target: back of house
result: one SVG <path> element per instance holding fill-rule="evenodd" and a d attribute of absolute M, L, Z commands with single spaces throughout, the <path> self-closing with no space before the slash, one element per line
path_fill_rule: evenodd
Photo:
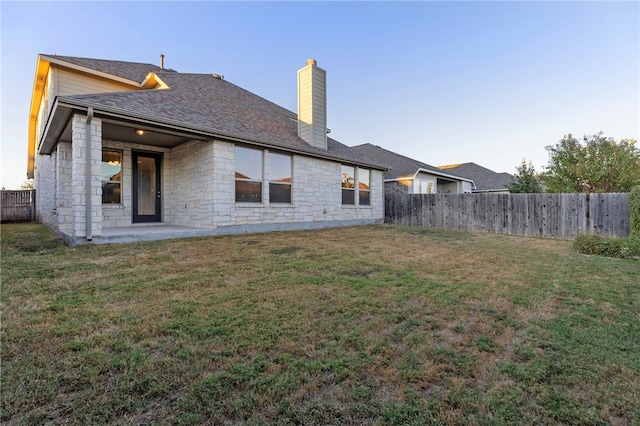
<path fill-rule="evenodd" d="M 384 197 L 383 174 L 386 169 L 355 150 L 327 136 L 326 109 L 326 72 L 312 59 L 298 71 L 298 113 L 292 112 L 229 82 L 222 75 L 182 73 L 151 64 L 39 54 L 37 65 L 29 119 L 28 176 L 33 178 L 37 192 L 38 220 L 57 231 L 68 244 L 109 242 L 109 234 L 147 227 L 173 226 L 199 230 L 212 234 L 298 229 L 378 223 L 384 220 Z"/>

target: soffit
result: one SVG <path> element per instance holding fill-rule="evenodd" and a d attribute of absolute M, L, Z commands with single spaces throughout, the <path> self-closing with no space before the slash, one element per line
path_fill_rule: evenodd
<path fill-rule="evenodd" d="M 107 120 L 103 119 L 102 126 L 102 140 L 108 140 L 119 141 L 159 147 L 168 148 L 173 148 L 179 145 L 195 138 L 193 135 L 183 134 L 176 132 L 170 132 L 164 131 L 148 126 L 141 126 L 130 123 Z M 72 135 L 71 130 L 71 121 L 68 121 L 59 139 L 60 141 L 71 142 Z M 143 135 L 137 135 L 135 130 L 143 130 Z"/>

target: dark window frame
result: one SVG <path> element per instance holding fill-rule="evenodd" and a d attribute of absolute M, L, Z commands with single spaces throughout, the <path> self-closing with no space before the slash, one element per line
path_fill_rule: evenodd
<path fill-rule="evenodd" d="M 269 180 L 269 203 L 280 204 L 292 204 L 293 167 L 293 156 L 276 152 L 268 152 L 269 157 L 277 155 L 277 156 L 286 157 L 289 159 L 289 177 L 288 175 L 289 182 L 275 181 Z M 274 202 L 274 198 L 280 198 L 276 195 L 280 192 L 283 192 L 285 202 L 281 198 Z M 271 159 L 270 157 L 268 162 L 269 166 L 269 175 L 271 175 Z"/>
<path fill-rule="evenodd" d="M 355 167 L 342 164 L 341 167 L 341 183 L 342 201 L 342 205 L 355 205 L 355 185 L 356 187 Z M 345 172 L 345 169 L 350 169 L 349 171 Z"/>
<path fill-rule="evenodd" d="M 359 205 L 363 205 L 370 206 L 371 204 L 370 194 L 371 192 L 370 186 L 371 178 L 371 170 L 369 169 L 358 168 L 358 179 L 357 177 L 358 185 L 359 201 Z M 363 171 L 367 172 L 368 176 L 367 183 L 367 188 L 365 191 L 362 187 L 360 176 Z"/>
<path fill-rule="evenodd" d="M 117 164 L 112 165 L 110 161 L 118 161 L 119 171 L 115 174 L 111 176 L 111 179 L 101 179 L 102 201 L 102 205 L 121 205 L 123 201 L 123 196 L 122 192 L 123 152 L 122 150 L 107 148 L 103 148 L 102 151 L 101 167 L 104 167 L 104 163 L 114 166 Z M 117 160 L 111 160 L 105 161 L 105 153 L 117 154 L 118 158 Z M 119 175 L 118 179 L 113 179 L 113 177 L 117 176 Z"/>
<path fill-rule="evenodd" d="M 235 180 L 235 199 L 236 203 L 262 203 L 263 197 L 264 165 L 263 163 L 264 159 L 264 150 L 257 149 L 240 146 L 235 146 L 234 151 L 234 160 L 235 164 L 234 168 Z M 249 178 L 238 177 L 239 173 L 237 169 L 238 157 L 239 150 L 254 151 L 260 153 L 260 180 Z M 238 189 L 243 187 L 248 188 L 253 187 L 257 186 L 257 190 L 250 191 L 246 190 L 239 192 Z"/>

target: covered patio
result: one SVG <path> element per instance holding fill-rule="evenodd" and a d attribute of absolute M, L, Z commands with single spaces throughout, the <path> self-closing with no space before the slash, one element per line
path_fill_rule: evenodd
<path fill-rule="evenodd" d="M 222 234 L 218 229 L 205 229 L 182 226 L 158 224 L 147 225 L 124 227 L 103 227 L 101 236 L 94 237 L 91 242 L 92 244 L 126 243 L 180 238 L 195 237 L 203 237 Z M 80 239 L 76 239 L 75 244 L 82 244 L 88 242 Z"/>

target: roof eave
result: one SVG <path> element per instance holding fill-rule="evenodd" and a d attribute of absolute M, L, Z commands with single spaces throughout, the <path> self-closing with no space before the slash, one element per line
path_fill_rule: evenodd
<path fill-rule="evenodd" d="M 144 89 L 154 89 L 157 85 L 159 89 L 167 89 L 170 87 L 154 72 L 149 72 L 146 76 L 144 80 L 140 83 L 140 87 Z"/>
<path fill-rule="evenodd" d="M 44 59 L 44 55 L 38 55 L 31 98 L 31 101 L 29 113 L 28 134 L 28 153 L 27 174 L 27 178 L 32 179 L 34 175 L 36 143 L 36 123 L 38 115 L 38 111 L 44 92 L 45 84 L 50 65 L 49 61 Z"/>
<path fill-rule="evenodd" d="M 44 89 L 48 72 L 52 64 L 65 68 L 89 74 L 138 88 L 145 88 L 148 86 L 154 86 L 158 84 L 162 87 L 167 85 L 151 71 L 142 82 L 138 82 L 78 65 L 70 63 L 54 56 L 39 54 L 37 59 L 36 72 L 33 86 L 29 116 L 28 135 L 28 149 L 27 172 L 27 178 L 33 178 L 34 176 L 36 147 L 36 124 L 38 116 L 38 112 L 44 93 Z M 45 135 L 48 134 L 45 130 Z"/>
<path fill-rule="evenodd" d="M 48 155 L 52 152 L 67 124 L 72 114 L 73 110 L 65 105 L 60 105 L 58 98 L 56 98 L 52 107 L 49 118 L 45 126 L 40 144 L 38 147 L 38 153 Z"/>
<path fill-rule="evenodd" d="M 410 175 L 412 176 L 403 176 L 394 178 L 384 179 L 384 182 L 393 182 L 400 181 L 413 180 L 414 178 L 414 176 Z"/>
<path fill-rule="evenodd" d="M 462 181 L 466 181 L 471 183 L 475 186 L 474 180 L 470 179 L 461 177 L 440 172 L 430 170 L 421 168 L 419 168 L 413 176 L 414 178 L 421 172 L 438 176 L 440 176 L 455 180 Z"/>
<path fill-rule="evenodd" d="M 103 116 L 149 126 L 154 126 L 191 135 L 196 139 L 218 139 L 258 146 L 266 148 L 335 161 L 339 161 L 382 171 L 386 171 L 387 167 L 337 155 L 325 154 L 310 150 L 306 150 L 293 147 L 286 147 L 262 140 L 249 138 L 239 135 L 222 132 L 169 120 L 159 120 L 158 118 L 141 114 L 134 114 L 120 109 L 75 99 L 58 97 L 55 102 L 53 110 L 44 133 L 46 137 L 43 141 L 40 151 L 44 154 L 50 153 L 65 127 L 74 110 L 79 111 L 87 111 L 89 107 L 93 108 L 95 116 Z"/>
<path fill-rule="evenodd" d="M 54 56 L 38 55 L 50 63 L 66 68 L 84 73 L 94 75 L 106 79 L 118 82 L 136 87 L 141 87 L 141 82 L 129 79 L 104 72 L 65 61 Z"/>

